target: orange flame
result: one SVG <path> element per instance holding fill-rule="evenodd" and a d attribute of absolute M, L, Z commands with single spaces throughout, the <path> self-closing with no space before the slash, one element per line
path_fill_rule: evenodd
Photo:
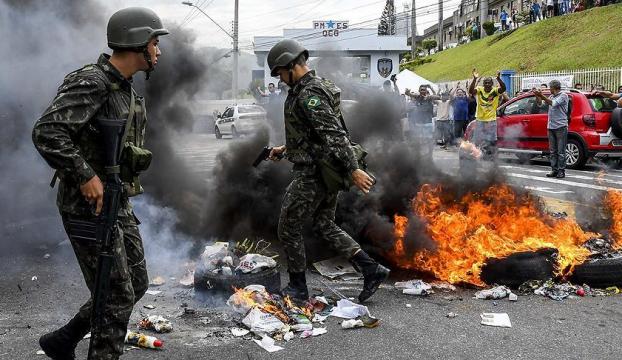
<path fill-rule="evenodd" d="M 622 248 L 622 192 L 613 190 L 608 190 L 607 194 L 605 198 L 605 206 L 610 213 L 612 223 L 611 234 L 614 241 L 613 244 L 614 249 L 618 249 Z"/>
<path fill-rule="evenodd" d="M 590 251 L 580 245 L 597 234 L 583 231 L 575 221 L 568 219 L 555 219 L 542 211 L 537 200 L 529 194 L 519 195 L 507 185 L 493 186 L 481 193 L 470 193 L 458 199 L 451 194 L 443 192 L 441 186 L 426 185 L 422 186 L 412 204 L 413 212 L 425 222 L 427 234 L 437 243 L 436 250 L 421 250 L 409 256 L 404 253 L 404 230 L 407 225 L 407 218 L 396 215 L 394 230 L 396 241 L 391 254 L 397 265 L 404 268 L 430 272 L 440 279 L 454 283 L 464 282 L 480 286 L 485 285 L 480 278 L 481 268 L 489 258 L 503 258 L 517 252 L 533 251 L 545 248 L 556 248 L 559 252 L 559 273 L 567 274 L 571 272 L 575 265 L 582 263 L 590 255 Z M 622 205 L 622 195 L 618 199 Z"/>

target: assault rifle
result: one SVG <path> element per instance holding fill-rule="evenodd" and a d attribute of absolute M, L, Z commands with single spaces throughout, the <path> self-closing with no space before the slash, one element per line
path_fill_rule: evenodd
<path fill-rule="evenodd" d="M 111 269 L 114 263 L 114 241 L 116 225 L 123 189 L 123 184 L 119 176 L 120 170 L 119 162 L 120 158 L 122 141 L 127 121 L 126 119 L 97 119 L 98 125 L 101 132 L 105 154 L 105 169 L 106 173 L 102 209 L 97 221 L 96 232 L 96 239 L 100 248 L 98 256 L 94 289 L 92 296 L 92 323 L 91 336 L 88 355 L 89 360 L 93 359 L 93 346 L 98 341 L 102 341 L 101 337 L 104 324 L 103 322 L 106 303 L 109 293 Z"/>

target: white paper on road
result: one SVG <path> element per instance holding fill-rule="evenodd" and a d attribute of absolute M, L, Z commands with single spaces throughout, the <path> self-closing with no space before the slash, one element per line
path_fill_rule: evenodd
<path fill-rule="evenodd" d="M 359 274 L 354 268 L 345 258 L 341 257 L 333 258 L 314 263 L 313 265 L 317 270 L 320 274 L 330 279 L 334 279 L 341 276 L 346 275 L 353 275 L 360 278 Z"/>
<path fill-rule="evenodd" d="M 270 353 L 282 350 L 285 348 L 275 345 L 275 340 L 267 336 L 265 336 L 260 340 L 254 339 L 253 341 L 259 345 L 261 347 Z"/>
<path fill-rule="evenodd" d="M 242 321 L 243 324 L 250 329 L 250 331 L 257 333 L 266 333 L 270 334 L 282 330 L 286 325 L 273 315 L 268 313 L 265 313 L 260 310 L 254 307 Z"/>
<path fill-rule="evenodd" d="M 347 299 L 342 299 L 337 302 L 337 306 L 333 308 L 330 314 L 332 316 L 347 319 L 354 319 L 358 317 L 366 315 L 371 316 L 367 307 L 362 305 L 357 304 Z"/>
<path fill-rule="evenodd" d="M 161 293 L 161 291 L 157 290 L 147 290 L 146 293 L 150 295 L 157 295 Z"/>
<path fill-rule="evenodd" d="M 239 337 L 247 335 L 250 331 L 246 329 L 234 327 L 234 328 L 231 329 L 231 333 L 236 337 Z"/>
<path fill-rule="evenodd" d="M 481 316 L 481 324 L 483 325 L 499 327 L 506 327 L 511 328 L 511 324 L 510 319 L 507 313 L 483 313 L 479 316 Z"/>

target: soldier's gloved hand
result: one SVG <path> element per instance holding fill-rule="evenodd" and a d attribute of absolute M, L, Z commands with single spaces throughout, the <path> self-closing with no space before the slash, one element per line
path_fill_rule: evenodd
<path fill-rule="evenodd" d="M 273 161 L 279 161 L 282 157 L 281 155 L 285 152 L 286 148 L 286 146 L 285 145 L 281 145 L 283 146 L 273 147 L 269 155 L 269 159 Z"/>
<path fill-rule="evenodd" d="M 367 194 L 370 190 L 374 183 L 373 178 L 369 176 L 366 172 L 360 169 L 358 169 L 352 172 L 352 177 L 353 181 L 357 188 L 359 188 L 363 193 Z"/>
<path fill-rule="evenodd" d="M 96 215 L 99 215 L 101 211 L 103 203 L 103 191 L 104 193 L 103 185 L 101 181 L 97 175 L 79 187 L 82 194 L 85 198 L 90 204 L 96 204 Z"/>

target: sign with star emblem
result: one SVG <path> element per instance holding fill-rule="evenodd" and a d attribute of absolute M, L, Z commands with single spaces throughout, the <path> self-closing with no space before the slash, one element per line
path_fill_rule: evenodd
<path fill-rule="evenodd" d="M 380 58 L 378 61 L 377 65 L 377 69 L 380 75 L 385 78 L 389 76 L 392 72 L 393 68 L 392 60 L 388 58 Z"/>
<path fill-rule="evenodd" d="M 327 37 L 337 37 L 341 31 L 346 30 L 349 26 L 347 21 L 343 21 L 330 20 L 326 21 L 313 21 L 313 28 L 317 30 L 322 30 L 322 36 Z"/>

